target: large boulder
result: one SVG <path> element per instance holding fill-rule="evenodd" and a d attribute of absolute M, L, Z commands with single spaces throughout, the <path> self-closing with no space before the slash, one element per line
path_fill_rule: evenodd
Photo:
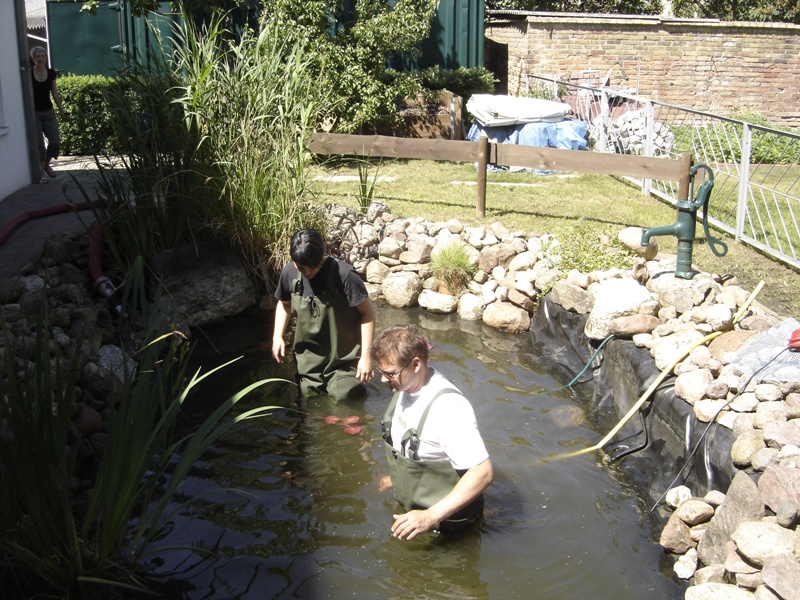
<path fill-rule="evenodd" d="M 518 307 L 508 302 L 493 302 L 487 306 L 483 313 L 483 322 L 489 326 L 504 331 L 516 333 L 520 333 L 526 331 L 530 328 L 531 320 L 529 313 L 525 310 Z"/>
<path fill-rule="evenodd" d="M 464 320 L 474 321 L 482 319 L 486 304 L 481 297 L 471 293 L 465 293 L 459 298 L 458 307 L 458 317 Z"/>
<path fill-rule="evenodd" d="M 738 471 L 735 475 L 726 495 L 726 499 L 718 509 L 709 523 L 705 533 L 698 544 L 698 556 L 704 565 L 724 564 L 726 557 L 726 544 L 740 523 L 761 518 L 765 513 L 764 503 L 758 488 L 749 475 L 743 471 Z"/>
<path fill-rule="evenodd" d="M 480 270 L 490 273 L 494 267 L 499 266 L 507 268 L 511 261 L 516 255 L 516 250 L 512 244 L 501 243 L 484 248 L 481 252 L 478 266 Z"/>
<path fill-rule="evenodd" d="M 161 298 L 162 307 L 190 326 L 198 326 L 218 322 L 235 315 L 254 305 L 256 300 L 256 288 L 245 267 L 236 255 L 224 248 L 210 242 L 201 241 L 156 254 L 152 260 L 153 272 L 165 290 Z"/>
<path fill-rule="evenodd" d="M 455 312 L 458 307 L 458 297 L 451 294 L 446 294 L 426 289 L 423 289 L 419 296 L 418 301 L 419 305 L 430 312 L 437 314 L 449 314 Z"/>
<path fill-rule="evenodd" d="M 418 298 L 423 288 L 423 283 L 418 274 L 410 271 L 401 271 L 389 274 L 381 284 L 381 290 L 384 298 L 390 305 L 396 308 L 404 308 L 418 306 Z"/>
<path fill-rule="evenodd" d="M 630 315 L 643 314 L 655 315 L 659 308 L 657 297 L 633 279 L 609 279 L 593 285 L 589 290 L 590 294 L 593 299 L 591 311 L 585 325 L 584 332 L 590 339 L 601 340 L 608 336 L 610 323 L 616 318 Z"/>

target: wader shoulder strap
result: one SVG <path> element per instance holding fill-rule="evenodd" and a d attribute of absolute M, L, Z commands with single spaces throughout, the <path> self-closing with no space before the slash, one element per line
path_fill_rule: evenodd
<path fill-rule="evenodd" d="M 392 445 L 391 434 L 391 426 L 393 413 L 402 392 L 397 391 L 393 396 L 385 412 L 381 423 L 382 431 L 382 436 L 385 442 L 391 446 Z"/>
<path fill-rule="evenodd" d="M 296 276 L 292 284 L 292 292 L 298 296 L 302 297 L 304 287 L 302 282 L 303 278 L 302 274 L 298 271 Z"/>
<path fill-rule="evenodd" d="M 341 294 L 344 290 L 338 271 L 338 264 L 334 263 L 328 267 L 327 280 L 327 290 L 335 290 Z M 292 291 L 302 298 L 304 289 L 303 280 L 303 275 L 298 271 L 296 276 L 292 284 Z"/>
<path fill-rule="evenodd" d="M 438 397 L 448 392 L 459 393 L 453 388 L 443 388 L 437 392 L 428 404 L 421 417 L 417 428 L 407 430 L 401 441 L 401 447 L 403 454 L 414 460 L 419 461 L 418 452 L 420 443 L 420 439 L 429 411 Z M 408 444 L 408 450 L 406 453 L 406 444 Z"/>

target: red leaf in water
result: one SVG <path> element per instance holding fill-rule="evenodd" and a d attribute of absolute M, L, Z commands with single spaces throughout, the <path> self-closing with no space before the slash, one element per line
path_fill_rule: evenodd
<path fill-rule="evenodd" d="M 345 433 L 352 435 L 355 435 L 361 432 L 361 427 L 357 425 L 348 425 L 343 428 Z"/>
<path fill-rule="evenodd" d="M 334 424 L 339 422 L 340 418 L 331 414 L 324 419 L 327 424 Z"/>
<path fill-rule="evenodd" d="M 349 416 L 347 417 L 343 418 L 342 417 L 341 422 L 346 425 L 353 425 L 359 423 L 361 417 L 357 416 Z"/>

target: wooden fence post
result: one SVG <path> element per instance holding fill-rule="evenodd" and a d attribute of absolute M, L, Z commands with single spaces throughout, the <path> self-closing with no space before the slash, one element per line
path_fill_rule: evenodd
<path fill-rule="evenodd" d="M 690 179 L 690 172 L 693 165 L 692 157 L 691 153 L 686 152 L 681 154 L 679 158 L 680 164 L 680 177 L 678 181 L 678 190 L 677 201 L 694 200 L 689 197 Z"/>
<path fill-rule="evenodd" d="M 477 177 L 477 197 L 476 212 L 479 217 L 485 217 L 486 192 L 487 178 L 487 170 L 489 154 L 489 139 L 485 136 L 480 136 L 478 142 L 478 154 Z"/>

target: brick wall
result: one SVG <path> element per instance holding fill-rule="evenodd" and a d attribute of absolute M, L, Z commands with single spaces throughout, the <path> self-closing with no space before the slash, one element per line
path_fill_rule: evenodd
<path fill-rule="evenodd" d="M 593 84 L 609 77 L 609 86 L 633 91 L 650 99 L 725 116 L 735 109 L 745 108 L 778 124 L 800 128 L 800 26 L 787 24 L 740 22 L 719 22 L 710 20 L 600 15 L 527 13 L 516 15 L 492 15 L 486 24 L 486 65 L 501 81 L 498 93 L 519 94 L 526 90 L 526 75 L 569 77 L 576 83 Z"/>

